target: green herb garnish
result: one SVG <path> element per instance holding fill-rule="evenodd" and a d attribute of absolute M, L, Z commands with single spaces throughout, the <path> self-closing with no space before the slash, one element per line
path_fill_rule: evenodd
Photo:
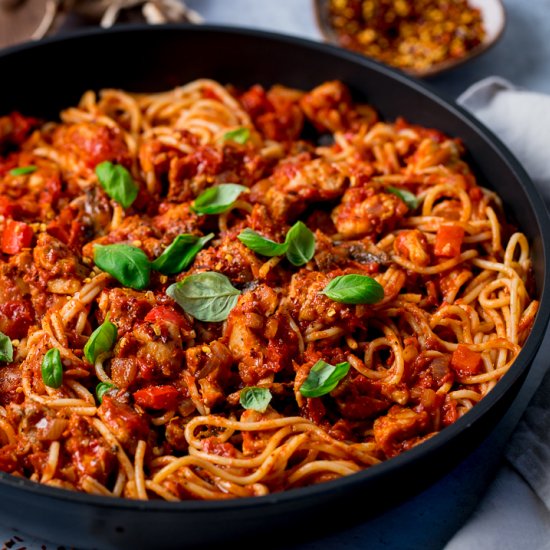
<path fill-rule="evenodd" d="M 238 236 L 239 240 L 249 248 L 259 254 L 270 257 L 286 254 L 287 259 L 295 266 L 300 266 L 305 264 L 313 257 L 315 250 L 315 236 L 307 227 L 303 222 L 299 221 L 288 230 L 284 243 L 277 243 L 264 237 L 256 231 L 248 228 L 242 231 Z"/>
<path fill-rule="evenodd" d="M 374 279 L 365 275 L 349 274 L 335 277 L 324 289 L 321 293 L 333 300 L 341 303 L 350 304 L 373 304 L 381 301 L 384 297 L 384 288 Z"/>
<path fill-rule="evenodd" d="M 98 356 L 103 353 L 110 351 L 113 347 L 116 341 L 118 332 L 116 326 L 107 319 L 103 323 L 94 330 L 84 347 L 84 354 L 87 360 L 92 364 L 94 364 Z"/>
<path fill-rule="evenodd" d="M 13 347 L 11 339 L 6 335 L 0 331 L 0 361 L 11 363 L 13 360 Z"/>
<path fill-rule="evenodd" d="M 137 185 L 134 181 L 131 175 L 125 167 L 119 164 L 114 164 L 109 161 L 105 161 L 97 165 L 95 169 L 96 174 L 101 185 L 109 197 L 113 199 L 123 207 L 128 208 L 134 202 L 137 197 L 139 189 Z"/>
<path fill-rule="evenodd" d="M 125 286 L 139 290 L 145 289 L 149 285 L 151 266 L 150 262 L 146 254 L 140 249 L 136 247 L 124 244 L 113 244 L 109 245 L 95 245 L 94 250 L 94 261 L 97 266 L 111 275 Z"/>
<path fill-rule="evenodd" d="M 319 397 L 327 394 L 334 390 L 338 384 L 347 374 L 351 365 L 347 362 L 340 363 L 334 366 L 322 360 L 318 360 L 312 367 L 307 378 L 302 385 L 299 390 L 302 395 L 306 397 Z"/>
<path fill-rule="evenodd" d="M 155 270 L 166 275 L 174 275 L 180 273 L 189 266 L 197 254 L 204 246 L 209 241 L 215 236 L 211 233 L 203 237 L 199 237 L 189 234 L 182 234 L 177 236 L 173 241 L 156 260 L 152 262 L 151 267 Z"/>
<path fill-rule="evenodd" d="M 242 145 L 246 143 L 250 136 L 250 130 L 245 127 L 241 127 L 227 132 L 223 135 L 223 139 L 227 141 L 230 140 Z"/>
<path fill-rule="evenodd" d="M 268 388 L 254 387 L 244 387 L 240 393 L 240 403 L 243 408 L 260 412 L 265 412 L 272 398 L 272 394 Z"/>
<path fill-rule="evenodd" d="M 181 281 L 170 286 L 166 292 L 172 298 L 189 314 L 200 321 L 213 322 L 224 321 L 228 316 L 232 308 L 236 305 L 240 291 L 232 286 L 230 281 L 225 275 L 215 272 L 205 272 L 191 275 Z"/>
<path fill-rule="evenodd" d="M 115 385 L 111 383 L 105 382 L 100 382 L 96 387 L 95 393 L 99 403 L 102 403 L 104 395 L 108 392 L 113 389 L 117 389 Z"/>
<path fill-rule="evenodd" d="M 63 379 L 63 367 L 59 350 L 56 348 L 51 348 L 44 356 L 41 366 L 41 374 L 45 385 L 54 388 L 58 388 L 62 385 Z"/>
<path fill-rule="evenodd" d="M 206 214 L 210 215 L 223 213 L 232 208 L 235 202 L 241 193 L 248 191 L 248 188 L 242 185 L 230 183 L 226 183 L 208 188 L 195 199 L 191 207 L 192 210 L 200 214 Z"/>
<path fill-rule="evenodd" d="M 30 166 L 26 166 L 15 168 L 9 171 L 9 174 L 13 176 L 25 175 L 33 173 L 38 169 L 37 167 L 33 165 L 28 165 Z"/>
<path fill-rule="evenodd" d="M 399 189 L 394 187 L 388 187 L 387 191 L 399 197 L 407 206 L 410 210 L 414 210 L 418 207 L 420 202 L 416 195 L 407 190 L 403 189 Z"/>

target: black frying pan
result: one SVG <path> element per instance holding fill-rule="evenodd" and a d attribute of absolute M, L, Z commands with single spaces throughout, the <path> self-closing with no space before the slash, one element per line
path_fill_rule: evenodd
<path fill-rule="evenodd" d="M 71 546 L 110 548 L 177 548 L 234 543 L 249 537 L 259 547 L 277 539 L 289 542 L 291 529 L 313 534 L 350 520 L 367 519 L 421 490 L 450 470 L 490 434 L 510 406 L 524 407 L 528 404 L 516 398 L 545 332 L 550 308 L 550 292 L 545 281 L 550 256 L 543 237 L 550 234 L 549 220 L 542 199 L 520 165 L 496 138 L 456 105 L 449 103 L 422 84 L 374 62 L 334 47 L 258 31 L 182 26 L 124 27 L 105 32 L 95 31 L 13 48 L 0 54 L 0 113 L 16 109 L 28 115 L 55 117 L 61 108 L 74 105 L 85 90 L 112 86 L 132 91 L 160 91 L 202 76 L 243 86 L 259 82 L 267 86 L 276 83 L 307 89 L 329 79 L 340 79 L 350 86 L 355 96 L 373 104 L 385 119 L 393 119 L 400 115 L 415 123 L 436 128 L 463 139 L 482 183 L 498 191 L 509 213 L 532 242 L 535 275 L 541 307 L 530 336 L 514 365 L 491 393 L 462 418 L 425 443 L 389 461 L 340 480 L 263 497 L 214 502 L 142 502 L 91 496 L 47 487 L 0 473 L 0 524 Z M 529 374 L 540 380 L 541 372 Z"/>

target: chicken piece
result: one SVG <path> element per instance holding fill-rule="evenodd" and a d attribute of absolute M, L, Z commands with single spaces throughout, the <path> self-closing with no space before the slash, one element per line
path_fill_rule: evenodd
<path fill-rule="evenodd" d="M 146 315 L 157 302 L 153 294 L 146 292 L 141 292 L 126 288 L 118 288 L 104 289 L 101 293 L 98 300 L 99 312 L 99 323 L 103 322 L 109 315 L 109 320 L 117 326 L 119 338 L 130 331 L 136 322 L 145 318 Z"/>
<path fill-rule="evenodd" d="M 58 216 L 47 225 L 47 232 L 75 250 L 80 251 L 85 242 L 90 241 L 96 237 L 104 235 L 112 220 L 112 213 L 109 198 L 102 190 L 94 186 L 87 189 L 82 193 L 66 207 L 62 209 Z"/>
<path fill-rule="evenodd" d="M 201 398 L 206 407 L 211 408 L 225 399 L 225 394 L 224 390 L 232 378 L 234 377 L 231 371 L 234 359 L 228 347 L 219 341 L 214 341 L 207 345 L 203 345 L 192 347 L 186 350 L 185 355 L 187 368 L 186 369 L 189 374 L 194 377 L 200 389 Z"/>
<path fill-rule="evenodd" d="M 189 273 L 198 273 L 208 271 L 215 271 L 223 274 L 230 278 L 234 284 L 242 284 L 249 283 L 256 280 L 258 276 L 258 271 L 265 261 L 261 256 L 257 256 L 254 252 L 237 239 L 237 235 L 242 231 L 238 228 L 235 228 L 221 234 L 219 241 L 212 245 L 202 250 L 197 254 L 192 268 Z"/>
<path fill-rule="evenodd" d="M 82 280 L 89 275 L 89 268 L 80 263 L 79 258 L 69 247 L 59 240 L 47 233 L 39 233 L 37 243 L 33 251 L 33 257 L 41 279 L 46 282 L 46 287 L 49 292 L 56 294 L 73 294 L 80 289 Z"/>
<path fill-rule="evenodd" d="M 350 187 L 346 192 L 340 204 L 333 210 L 332 218 L 339 233 L 346 238 L 358 238 L 368 235 L 378 235 L 392 230 L 408 211 L 406 204 L 394 194 L 380 192 L 373 186 Z"/>
<path fill-rule="evenodd" d="M 268 162 L 259 155 L 254 149 L 247 145 L 242 145 L 228 142 L 222 148 L 208 145 L 198 147 L 192 152 L 181 158 L 174 158 L 171 162 L 168 176 L 169 184 L 167 199 L 173 202 L 180 202 L 191 201 L 209 187 L 228 182 L 238 182 L 242 185 L 249 186 L 264 176 Z"/>
<path fill-rule="evenodd" d="M 293 318 L 299 322 L 302 327 L 315 323 L 321 328 L 336 327 L 340 324 L 346 327 L 346 331 L 351 331 L 359 323 L 359 319 L 355 316 L 355 306 L 351 306 L 331 300 L 321 292 L 334 277 L 347 273 L 358 272 L 346 270 L 336 270 L 326 274 L 302 269 L 292 276 L 288 294 L 291 305 L 290 311 Z"/>
<path fill-rule="evenodd" d="M 159 211 L 158 215 L 152 218 L 151 222 L 153 226 L 163 238 L 163 242 L 171 243 L 176 236 L 185 233 L 195 233 L 197 229 L 201 229 L 207 222 L 208 217 L 199 215 L 193 212 L 190 207 L 190 203 L 177 204 L 165 202 L 159 204 Z"/>
<path fill-rule="evenodd" d="M 401 452 L 408 441 L 425 435 L 430 431 L 431 427 L 430 417 L 426 411 L 416 412 L 415 410 L 394 405 L 385 416 L 380 417 L 375 420 L 373 426 L 375 441 L 378 447 L 385 453 L 388 458 L 395 456 Z"/>
<path fill-rule="evenodd" d="M 254 204 L 252 211 L 247 217 L 243 225 L 253 230 L 258 232 L 265 237 L 276 242 L 283 242 L 290 227 L 278 220 L 273 219 L 268 210 L 263 204 Z"/>
<path fill-rule="evenodd" d="M 396 254 L 406 259 L 419 266 L 427 266 L 430 262 L 430 255 L 428 251 L 428 243 L 426 237 L 421 231 L 415 229 L 413 230 L 407 230 L 399 232 L 394 242 L 394 250 Z"/>
<path fill-rule="evenodd" d="M 74 165 L 77 171 L 88 176 L 94 168 L 103 161 L 110 161 L 114 163 L 129 166 L 131 161 L 127 146 L 121 133 L 117 128 L 93 122 L 82 122 L 68 125 L 62 124 L 56 129 L 53 135 L 53 146 L 60 152 L 65 154 L 68 162 Z"/>
<path fill-rule="evenodd" d="M 0 263 L 0 330 L 12 338 L 24 338 L 30 326 L 34 324 L 55 301 L 55 296 L 46 292 L 46 283 L 41 276 L 33 260 L 32 252 L 26 250 L 10 257 L 9 262 Z"/>
<path fill-rule="evenodd" d="M 37 167 L 33 172 L 26 174 L 13 174 L 9 172 L 2 178 L 0 175 L 0 214 L 17 220 L 36 221 L 41 222 L 45 219 L 50 219 L 55 216 L 59 201 L 63 194 L 62 189 L 61 177 L 59 169 L 55 164 L 25 152 L 21 152 L 11 156 L 16 159 L 15 166 L 31 165 Z"/>
<path fill-rule="evenodd" d="M 68 452 L 71 461 L 78 473 L 78 477 L 87 476 L 92 477 L 104 485 L 117 462 L 116 455 L 108 444 L 101 436 L 93 426 L 90 418 L 84 416 L 72 415 L 67 428 L 68 436 L 63 448 Z"/>
<path fill-rule="evenodd" d="M 333 200 L 343 195 L 349 180 L 347 176 L 333 164 L 323 159 L 311 159 L 309 154 L 303 154 L 293 158 L 278 165 L 269 179 L 259 182 L 251 191 L 251 200 L 265 204 L 275 218 L 289 221 L 293 220 L 306 209 L 309 203 L 328 201 Z"/>
<path fill-rule="evenodd" d="M 127 244 L 141 248 L 151 258 L 156 258 L 162 253 L 163 249 L 160 232 L 155 230 L 148 221 L 140 216 L 128 216 L 118 227 L 107 234 L 86 244 L 83 249 L 83 256 L 93 259 L 95 244 L 104 245 L 119 243 Z"/>
<path fill-rule="evenodd" d="M 0 152 L 2 152 L 9 146 L 20 146 L 27 138 L 33 129 L 38 126 L 38 120 L 30 117 L 25 117 L 17 112 L 13 112 L 9 115 L 0 117 Z"/>
<path fill-rule="evenodd" d="M 390 408 L 392 404 L 391 400 L 384 395 L 382 384 L 376 380 L 371 380 L 361 375 L 357 375 L 352 378 L 349 376 L 342 380 L 335 390 L 330 394 L 335 400 L 342 417 L 352 420 L 365 420 L 373 417 Z"/>
<path fill-rule="evenodd" d="M 299 100 L 303 96 L 303 92 L 280 86 L 274 86 L 267 93 L 261 85 L 255 85 L 239 97 L 240 102 L 251 117 L 255 126 L 265 138 L 282 142 L 296 140 L 301 132 L 304 118 L 299 105 Z"/>
<path fill-rule="evenodd" d="M 175 158 L 170 162 L 169 177 L 169 185 L 167 199 L 173 202 L 183 202 L 192 200 L 208 187 L 212 185 L 216 175 L 222 171 L 223 157 L 223 152 L 219 149 L 208 145 L 199 147 L 183 157 L 179 158 Z"/>
<path fill-rule="evenodd" d="M 12 402 L 20 404 L 24 399 L 24 394 L 21 390 L 22 386 L 22 379 L 21 370 L 19 365 L 5 365 L 0 368 L 0 405 L 5 406 Z"/>
<path fill-rule="evenodd" d="M 121 388 L 126 389 L 136 381 L 145 381 L 149 383 L 162 383 L 172 380 L 181 370 L 184 355 L 181 338 L 176 331 L 163 331 L 157 334 L 154 327 L 147 323 L 137 323 L 131 332 L 125 335 L 116 343 L 111 364 L 111 370 L 113 381 Z"/>
<path fill-rule="evenodd" d="M 228 346 L 233 356 L 239 363 L 239 374 L 245 385 L 254 385 L 264 378 L 272 379 L 273 374 L 291 367 L 291 360 L 297 353 L 297 338 L 289 325 L 288 317 L 284 313 L 276 312 L 278 304 L 278 297 L 274 290 L 266 285 L 259 285 L 254 290 L 244 293 L 229 315 L 225 335 L 228 339 Z"/>
<path fill-rule="evenodd" d="M 107 425 L 109 429 L 126 450 L 132 455 L 134 454 L 139 440 L 148 441 L 150 434 L 149 425 L 146 416 L 138 413 L 130 406 L 106 394 L 98 408 L 98 414 L 102 421 Z"/>
<path fill-rule="evenodd" d="M 339 81 L 330 81 L 322 84 L 304 95 L 300 101 L 300 105 L 305 115 L 319 131 L 328 131 L 333 133 L 339 131 L 346 131 L 362 124 L 370 125 L 378 120 L 375 111 L 367 106 L 354 106 L 348 88 Z"/>
<path fill-rule="evenodd" d="M 157 179 L 160 180 L 161 176 L 167 176 L 172 160 L 184 157 L 186 154 L 178 149 L 172 147 L 153 137 L 144 139 L 141 144 L 139 150 L 139 162 L 144 173 L 154 173 Z M 196 149 L 200 145 L 197 136 L 185 130 L 173 131 L 172 137 L 177 140 L 180 144 L 185 144 L 192 150 Z M 160 184 L 158 190 L 160 193 Z"/>
<path fill-rule="evenodd" d="M 195 336 L 191 323 L 180 313 L 170 306 L 166 305 L 159 305 L 151 309 L 144 318 L 140 317 L 133 319 L 134 323 L 132 329 L 126 332 L 119 339 L 115 346 L 111 363 L 111 376 L 117 387 L 125 390 L 131 388 L 135 383 L 160 384 L 175 380 L 181 370 L 184 357 L 184 342 Z"/>

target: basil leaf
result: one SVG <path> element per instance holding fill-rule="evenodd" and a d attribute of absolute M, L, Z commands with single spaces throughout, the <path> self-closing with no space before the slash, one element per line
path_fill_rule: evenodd
<path fill-rule="evenodd" d="M 248 191 L 248 188 L 242 185 L 227 183 L 211 187 L 207 189 L 196 198 L 191 207 L 192 210 L 201 214 L 217 214 L 222 213 L 230 209 L 241 193 Z"/>
<path fill-rule="evenodd" d="M 336 388 L 338 382 L 346 376 L 350 368 L 350 364 L 346 361 L 333 366 L 320 359 L 312 368 L 307 378 L 299 389 L 300 393 L 305 397 L 319 397 L 329 393 Z"/>
<path fill-rule="evenodd" d="M 417 196 L 407 190 L 403 189 L 399 189 L 394 187 L 388 187 L 387 191 L 399 197 L 407 206 L 410 210 L 414 210 L 418 207 L 420 202 Z"/>
<path fill-rule="evenodd" d="M 11 363 L 13 360 L 13 347 L 11 339 L 6 335 L 0 331 L 0 361 Z"/>
<path fill-rule="evenodd" d="M 315 250 L 315 236 L 307 227 L 303 222 L 299 221 L 291 227 L 286 236 L 285 242 L 288 246 L 286 253 L 286 257 L 293 265 L 298 266 L 305 265 L 313 257 Z"/>
<path fill-rule="evenodd" d="M 118 332 L 116 326 L 108 320 L 105 320 L 101 325 L 94 330 L 84 347 L 84 354 L 87 360 L 93 365 L 100 354 L 110 351 L 116 342 Z"/>
<path fill-rule="evenodd" d="M 107 194 L 124 208 L 128 208 L 134 202 L 137 197 L 139 188 L 128 171 L 124 166 L 118 164 L 114 164 L 109 161 L 105 161 L 97 165 L 95 169 L 96 174 L 101 185 Z"/>
<path fill-rule="evenodd" d="M 174 275 L 180 273 L 189 266 L 194 259 L 196 255 L 204 246 L 209 241 L 215 236 L 212 232 L 210 234 L 200 238 L 194 235 L 188 234 L 182 234 L 177 236 L 174 240 L 155 261 L 152 261 L 151 268 L 165 275 Z"/>
<path fill-rule="evenodd" d="M 381 301 L 384 297 L 384 288 L 374 279 L 365 275 L 350 274 L 336 277 L 320 292 L 335 301 L 347 304 L 373 304 Z"/>
<path fill-rule="evenodd" d="M 245 127 L 241 127 L 234 130 L 226 132 L 223 137 L 224 140 L 230 140 L 242 145 L 247 142 L 250 136 L 250 130 Z"/>
<path fill-rule="evenodd" d="M 282 255 L 288 250 L 288 243 L 277 243 L 264 237 L 252 229 L 246 228 L 238 235 L 238 239 L 250 249 L 259 254 L 270 257 Z"/>
<path fill-rule="evenodd" d="M 122 284 L 133 289 L 141 290 L 149 286 L 151 265 L 146 254 L 139 248 L 124 244 L 113 244 L 111 245 L 95 245 L 94 250 L 94 261 L 97 266 L 111 275 Z"/>
<path fill-rule="evenodd" d="M 225 320 L 236 303 L 241 292 L 233 287 L 225 275 L 215 272 L 206 272 L 190 275 L 181 281 L 170 286 L 166 292 L 172 298 L 189 314 L 200 321 L 217 322 Z"/>
<path fill-rule="evenodd" d="M 108 392 L 113 389 L 117 389 L 117 388 L 114 384 L 106 382 L 100 382 L 96 387 L 96 391 L 95 389 L 97 400 L 98 398 L 99 403 L 102 403 L 104 395 Z"/>
<path fill-rule="evenodd" d="M 26 166 L 15 168 L 9 171 L 9 174 L 13 176 L 25 175 L 33 173 L 37 170 L 37 167 L 33 165 L 28 165 L 30 166 Z"/>
<path fill-rule="evenodd" d="M 45 385 L 54 388 L 58 388 L 62 385 L 63 379 L 63 367 L 59 350 L 56 348 L 51 348 L 44 356 L 41 366 L 41 374 Z"/>
<path fill-rule="evenodd" d="M 240 393 L 240 403 L 243 408 L 260 412 L 265 412 L 272 398 L 272 394 L 268 388 L 254 387 L 244 387 Z"/>

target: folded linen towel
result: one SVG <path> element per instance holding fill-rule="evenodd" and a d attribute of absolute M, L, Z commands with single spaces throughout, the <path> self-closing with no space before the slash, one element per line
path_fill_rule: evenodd
<path fill-rule="evenodd" d="M 550 162 L 547 146 L 550 141 L 550 96 L 517 88 L 507 80 L 493 76 L 482 80 L 468 88 L 456 101 L 470 111 L 505 143 L 521 162 L 543 195 L 546 201 L 550 204 Z"/>

